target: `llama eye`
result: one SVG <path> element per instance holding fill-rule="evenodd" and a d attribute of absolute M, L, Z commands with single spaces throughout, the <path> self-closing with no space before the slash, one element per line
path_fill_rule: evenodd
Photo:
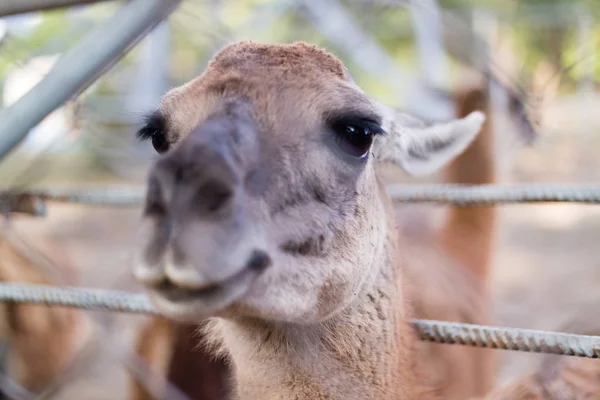
<path fill-rule="evenodd" d="M 151 142 L 152 140 L 152 145 L 156 152 L 160 154 L 164 153 L 169 150 L 169 144 L 163 135 L 157 132 L 153 135 L 152 134 Z"/>
<path fill-rule="evenodd" d="M 156 111 L 144 117 L 145 124 L 136 134 L 137 138 L 143 141 L 146 140 L 151 140 L 153 147 L 157 153 L 162 154 L 169 150 L 170 145 L 166 138 L 165 133 L 167 130 L 167 126 L 165 118 L 160 112 Z"/>
<path fill-rule="evenodd" d="M 341 142 L 341 146 L 343 150 L 354 157 L 361 158 L 365 157 L 368 153 L 371 147 L 373 140 L 373 134 L 369 128 L 349 125 L 343 127 L 339 132 L 335 132 L 340 136 Z"/>
<path fill-rule="evenodd" d="M 372 145 L 374 137 L 380 130 L 374 129 L 368 124 L 355 123 L 351 124 L 343 122 L 333 124 L 333 128 L 339 147 L 346 153 L 356 158 L 362 159 L 367 156 Z"/>

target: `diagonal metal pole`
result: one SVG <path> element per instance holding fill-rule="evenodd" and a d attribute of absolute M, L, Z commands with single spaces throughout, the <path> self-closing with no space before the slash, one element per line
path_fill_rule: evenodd
<path fill-rule="evenodd" d="M 99 26 L 90 34 L 84 38 L 70 51 L 63 56 L 45 78 L 13 105 L 0 111 L 0 160 L 4 157 L 25 138 L 29 131 L 50 113 L 91 84 L 103 71 L 119 59 L 148 32 L 177 8 L 182 0 L 132 0 L 120 8 L 114 15 Z"/>
<path fill-rule="evenodd" d="M 410 72 L 394 61 L 387 51 L 368 33 L 364 31 L 349 12 L 336 0 L 302 0 L 298 3 L 302 4 L 310 17 L 310 21 L 319 31 L 326 38 L 342 48 L 347 55 L 362 69 L 374 75 L 385 79 L 395 93 L 404 93 L 408 91 L 414 91 L 416 85 L 411 78 Z M 405 101 L 401 97 L 398 101 Z"/>
<path fill-rule="evenodd" d="M 112 0 L 2 0 L 0 3 L 0 17 L 36 11 L 40 11 L 72 6 L 89 4 L 106 1 L 114 1 Z"/>

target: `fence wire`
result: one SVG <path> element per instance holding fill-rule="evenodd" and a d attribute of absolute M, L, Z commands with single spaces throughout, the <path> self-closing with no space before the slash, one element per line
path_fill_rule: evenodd
<path fill-rule="evenodd" d="M 465 206 L 474 205 L 541 203 L 560 202 L 590 204 L 600 204 L 600 185 L 590 184 L 562 184 L 481 185 L 425 184 L 397 184 L 388 186 L 388 192 L 394 201 L 405 203 L 433 203 Z M 45 217 L 47 211 L 46 201 L 51 201 L 95 206 L 126 207 L 135 207 L 143 204 L 145 193 L 144 188 L 122 187 L 103 187 L 97 188 L 62 189 L 57 188 L 32 190 L 15 192 L 11 191 L 0 192 L 0 204 L 4 211 L 24 213 Z"/>
<path fill-rule="evenodd" d="M 600 358 L 600 337 L 534 330 L 428 320 L 413 320 L 412 324 L 418 333 L 421 340 L 440 343 L 453 344 L 527 352 L 544 353 L 593 358 Z M 0 283 L 0 302 L 14 302 L 72 307 L 90 310 L 98 310 L 159 315 L 153 308 L 149 298 L 144 294 L 136 294 L 112 290 L 93 289 L 77 287 L 64 288 L 42 285 Z"/>

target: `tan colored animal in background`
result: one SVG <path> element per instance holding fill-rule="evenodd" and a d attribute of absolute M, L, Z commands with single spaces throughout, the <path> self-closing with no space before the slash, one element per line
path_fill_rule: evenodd
<path fill-rule="evenodd" d="M 81 348 L 91 333 L 91 328 L 84 311 L 69 308 L 13 303 L 1 303 L 0 308 L 0 318 L 2 329 L 2 338 L 6 343 L 8 351 L 5 366 L 7 375 L 26 390 L 34 393 L 46 388 L 68 364 Z M 42 272 L 43 261 L 17 237 L 5 231 L 0 239 L 0 280 L 5 282 L 51 285 L 52 281 Z M 64 251 L 60 251 L 58 244 L 47 238 L 44 243 L 36 242 L 36 247 L 44 248 L 44 252 L 60 263 L 62 276 L 72 285 L 76 279 L 76 271 L 71 261 L 67 259 Z"/>
<path fill-rule="evenodd" d="M 544 354 L 539 356 L 538 366 L 534 372 L 518 378 L 503 387 L 493 391 L 486 396 L 484 400 L 600 400 L 600 360 Z M 562 324 L 556 329 L 560 332 L 597 336 L 600 334 L 598 322 L 598 307 L 594 304 L 589 304 L 579 309 L 576 315 L 570 316 L 568 322 Z"/>
<path fill-rule="evenodd" d="M 582 359 L 570 357 L 552 356 L 554 357 L 546 357 L 546 363 L 536 372 L 521 378 L 506 386 L 492 392 L 485 396 L 485 400 L 600 400 L 600 362 L 595 359 Z"/>
<path fill-rule="evenodd" d="M 406 260 L 403 264 L 409 283 L 407 291 L 416 318 L 482 324 L 494 323 L 488 287 L 496 233 L 496 207 L 481 206 L 471 207 L 450 207 L 439 229 L 415 229 L 414 222 L 408 225 L 404 224 L 413 206 L 398 205 L 397 224 L 400 231 L 401 252 Z M 493 386 L 496 370 L 495 350 L 417 342 L 418 358 L 426 367 L 425 371 L 429 388 L 438 388 L 437 392 L 443 399 L 463 399 L 486 394 Z M 477 184 L 493 183 L 497 180 L 492 122 L 493 114 L 491 110 L 487 88 L 476 87 L 456 92 L 455 99 L 458 117 L 463 118 L 478 110 L 485 112 L 487 116 L 480 133 L 466 150 L 449 164 L 443 172 L 443 178 L 446 183 Z"/>
<path fill-rule="evenodd" d="M 393 205 L 375 170 L 379 163 L 394 162 L 410 174 L 429 174 L 442 167 L 471 144 L 485 120 L 480 111 L 447 123 L 427 124 L 383 106 L 368 98 L 351 80 L 341 63 L 331 55 L 307 44 L 267 45 L 240 43 L 223 48 L 200 77 L 169 93 L 140 135 L 150 137 L 158 151 L 173 148 L 157 161 L 151 173 L 135 275 L 148 286 L 157 307 L 169 317 L 184 321 L 199 321 L 209 316 L 212 343 L 232 359 L 239 398 L 336 398 L 361 399 L 424 398 L 431 395 L 419 364 L 414 334 L 408 323 L 410 295 L 420 296 L 410 285 L 409 264 L 413 261 L 395 227 Z M 430 260 L 446 265 L 448 255 Z M 435 275 L 436 266 L 426 268 Z"/>

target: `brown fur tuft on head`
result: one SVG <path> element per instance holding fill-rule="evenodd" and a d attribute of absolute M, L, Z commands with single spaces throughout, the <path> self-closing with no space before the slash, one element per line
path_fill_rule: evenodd
<path fill-rule="evenodd" d="M 242 41 L 230 45 L 218 52 L 210 62 L 208 66 L 216 74 L 221 74 L 233 69 L 243 72 L 253 72 L 259 69 L 265 69 L 277 74 L 286 74 L 292 77 L 296 72 L 305 73 L 309 69 L 321 74 L 330 74 L 341 79 L 347 79 L 344 66 L 334 55 L 313 45 L 302 42 L 297 42 L 275 46 L 266 44 L 261 44 L 249 41 Z"/>

